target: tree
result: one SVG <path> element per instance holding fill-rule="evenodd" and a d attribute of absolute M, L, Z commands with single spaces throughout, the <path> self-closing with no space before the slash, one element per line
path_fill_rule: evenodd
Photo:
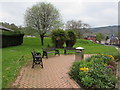
<path fill-rule="evenodd" d="M 29 27 L 20 27 L 20 31 L 26 35 L 30 35 L 37 36 L 39 34 L 36 32 L 35 31 L 33 28 Z"/>
<path fill-rule="evenodd" d="M 72 30 L 67 30 L 66 33 L 66 39 L 65 44 L 66 42 L 66 47 L 72 48 L 76 42 L 76 35 L 74 31 Z"/>
<path fill-rule="evenodd" d="M 1 25 L 7 28 L 14 30 L 14 32 L 19 32 L 20 34 L 20 28 L 14 24 L 15 23 L 10 24 L 6 22 L 0 22 Z"/>
<path fill-rule="evenodd" d="M 72 20 L 68 21 L 67 21 L 66 25 L 66 29 L 69 30 L 75 30 L 79 38 L 81 38 L 82 35 L 86 32 L 88 32 L 88 30 L 90 27 L 90 25 L 85 23 L 81 23 L 83 22 L 79 20 L 78 21 Z"/>
<path fill-rule="evenodd" d="M 43 45 L 44 37 L 47 31 L 51 31 L 49 30 L 54 29 L 61 27 L 62 25 L 59 12 L 58 11 L 52 4 L 48 3 L 46 3 L 42 2 L 37 4 L 33 6 L 31 7 L 33 8 L 28 8 L 25 15 L 25 20 L 26 26 L 31 27 L 37 31 L 39 33 L 41 40 L 42 45 Z"/>
<path fill-rule="evenodd" d="M 109 38 L 109 36 L 106 36 L 105 40 L 106 42 Z"/>
<path fill-rule="evenodd" d="M 100 33 L 97 33 L 96 36 L 96 40 L 100 42 L 101 42 L 102 39 L 104 39 L 104 34 Z"/>

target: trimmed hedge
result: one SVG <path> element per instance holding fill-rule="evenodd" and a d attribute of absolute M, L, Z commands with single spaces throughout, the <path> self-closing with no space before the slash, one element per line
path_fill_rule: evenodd
<path fill-rule="evenodd" d="M 76 42 L 76 35 L 74 31 L 72 30 L 67 30 L 66 33 L 66 39 L 65 44 L 66 42 L 66 47 L 71 48 L 73 47 Z"/>
<path fill-rule="evenodd" d="M 24 34 L 17 34 L 13 35 L 0 35 L 1 38 L 2 36 L 2 46 L 0 48 L 2 47 L 2 48 L 6 47 L 13 46 L 21 45 L 23 42 L 23 38 Z"/>
<path fill-rule="evenodd" d="M 56 29 L 58 30 L 52 30 L 51 37 L 54 44 L 56 48 L 63 48 L 63 45 L 66 39 L 66 35 L 65 31 L 61 29 Z"/>

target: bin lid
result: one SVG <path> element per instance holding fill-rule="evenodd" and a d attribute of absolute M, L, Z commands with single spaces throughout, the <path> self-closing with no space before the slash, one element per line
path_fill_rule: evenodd
<path fill-rule="evenodd" d="M 84 50 L 84 48 L 82 47 L 77 47 L 76 49 Z"/>

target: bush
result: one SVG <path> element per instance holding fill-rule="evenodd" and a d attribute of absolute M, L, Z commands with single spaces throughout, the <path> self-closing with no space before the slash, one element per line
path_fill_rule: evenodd
<path fill-rule="evenodd" d="M 66 33 L 66 47 L 73 47 L 73 46 L 76 42 L 76 35 L 74 31 L 72 30 L 67 30 Z"/>
<path fill-rule="evenodd" d="M 116 61 L 120 61 L 120 54 L 116 55 L 112 55 L 114 56 Z"/>
<path fill-rule="evenodd" d="M 111 56 L 113 55 L 93 55 L 95 56 L 91 56 L 91 57 L 86 59 L 89 63 L 91 61 L 96 62 L 101 64 L 102 63 L 104 63 L 104 64 L 109 62 L 112 61 L 112 57 Z"/>
<path fill-rule="evenodd" d="M 114 67 L 108 63 L 110 62 L 114 62 L 113 58 L 109 55 L 97 55 L 90 57 L 90 58 L 85 61 L 85 60 L 83 61 L 75 62 L 72 66 L 70 71 L 69 74 L 72 78 L 85 88 L 116 88 L 114 87 L 117 82 L 117 80 L 113 72 L 114 69 L 112 69 L 116 67 Z"/>
<path fill-rule="evenodd" d="M 61 29 L 56 29 L 58 30 L 53 30 L 51 34 L 53 43 L 54 43 L 56 48 L 62 48 L 65 41 L 66 37 L 65 31 Z"/>
<path fill-rule="evenodd" d="M 79 68 L 80 64 L 81 64 L 85 63 L 82 61 L 80 62 L 74 62 L 73 66 L 71 68 L 71 72 L 69 72 L 69 75 L 74 79 L 77 81 L 78 81 L 79 77 Z"/>

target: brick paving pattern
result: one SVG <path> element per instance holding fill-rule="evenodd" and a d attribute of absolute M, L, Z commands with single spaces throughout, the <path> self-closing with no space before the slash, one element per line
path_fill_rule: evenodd
<path fill-rule="evenodd" d="M 70 69 L 70 67 L 75 60 L 75 56 L 73 55 L 63 55 L 59 56 L 50 57 L 47 59 L 43 59 L 44 66 L 43 70 L 40 65 L 35 65 L 34 69 L 30 68 L 32 67 L 32 62 L 29 63 L 21 69 L 20 74 L 17 78 L 15 82 L 13 83 L 13 87 L 18 88 L 80 88 L 78 84 L 73 80 L 69 77 L 68 73 Z M 88 57 L 92 56 L 90 55 L 85 55 L 85 58 Z"/>

